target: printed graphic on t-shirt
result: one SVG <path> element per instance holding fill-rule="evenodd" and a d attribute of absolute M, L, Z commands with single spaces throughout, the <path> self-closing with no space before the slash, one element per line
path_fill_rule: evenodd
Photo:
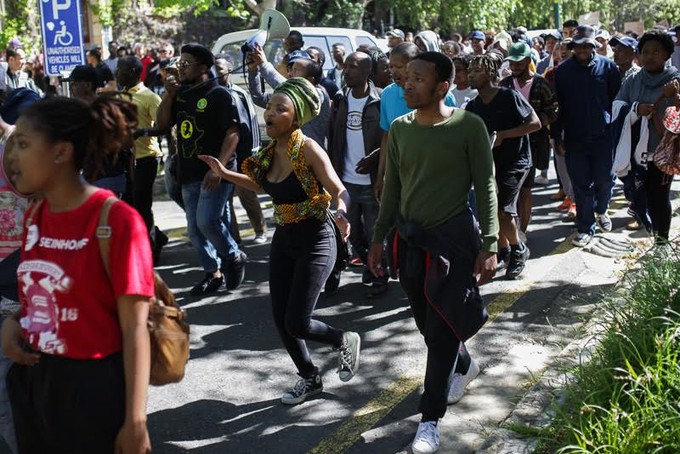
<path fill-rule="evenodd" d="M 191 158 L 200 154 L 201 152 L 199 144 L 205 132 L 197 126 L 196 118 L 192 116 L 184 114 L 180 111 L 179 116 L 179 133 L 181 140 L 178 141 L 178 148 L 183 158 Z"/>
<path fill-rule="evenodd" d="M 50 354 L 65 354 L 68 349 L 65 340 L 59 337 L 60 323 L 69 323 L 77 321 L 79 316 L 77 308 L 60 307 L 57 303 L 59 293 L 63 294 L 68 293 L 73 283 L 71 278 L 67 276 L 62 268 L 54 263 L 42 260 L 28 260 L 20 264 L 17 272 L 19 284 L 27 302 L 25 315 L 20 320 L 21 325 L 28 335 L 27 341 L 32 345 L 37 345 L 40 351 Z"/>
<path fill-rule="evenodd" d="M 362 125 L 363 111 L 352 111 L 348 113 L 347 122 L 347 129 L 351 131 L 362 131 Z"/>

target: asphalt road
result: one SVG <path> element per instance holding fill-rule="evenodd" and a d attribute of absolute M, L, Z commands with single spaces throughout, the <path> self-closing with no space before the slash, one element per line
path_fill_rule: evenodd
<path fill-rule="evenodd" d="M 253 245 L 244 211 L 238 210 L 244 237 L 243 248 L 249 257 L 245 283 L 234 292 L 221 291 L 206 298 L 192 298 L 187 292 L 203 275 L 188 239 L 183 236 L 184 214 L 170 201 L 158 200 L 154 205 L 157 224 L 173 237 L 164 251 L 158 271 L 173 289 L 191 324 L 191 357 L 182 383 L 150 389 L 148 422 L 155 453 L 290 453 L 315 452 L 388 453 L 401 452 L 409 445 L 418 422 L 417 406 L 422 384 L 426 351 L 398 282 L 391 282 L 389 292 L 377 300 L 367 299 L 367 288 L 360 283 L 361 267 L 345 271 L 338 294 L 321 297 L 314 316 L 336 327 L 359 332 L 362 337 L 362 357 L 358 375 L 348 383 L 342 383 L 336 375 L 337 354 L 328 347 L 310 343 L 311 355 L 323 373 L 324 393 L 298 406 L 282 406 L 279 396 L 298 380 L 292 363 L 281 344 L 272 321 L 268 293 L 268 244 Z M 523 278 L 507 282 L 500 276 L 482 289 L 493 318 L 468 345 L 473 355 L 482 366 L 482 374 L 470 385 L 468 395 L 442 419 L 442 452 L 474 452 L 494 428 L 507 417 L 517 399 L 578 332 L 579 326 L 594 306 L 585 296 L 599 295 L 613 285 L 627 265 L 625 260 L 601 257 L 569 246 L 574 223 L 566 222 L 549 197 L 557 189 L 555 185 L 536 188 L 534 216 L 529 235 L 531 258 Z M 620 231 L 628 220 L 618 185 L 612 211 L 615 229 Z M 616 238 L 629 237 L 620 232 Z"/>

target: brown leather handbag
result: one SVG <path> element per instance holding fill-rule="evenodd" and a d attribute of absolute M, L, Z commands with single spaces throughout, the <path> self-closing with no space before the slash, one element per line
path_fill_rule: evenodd
<path fill-rule="evenodd" d="M 147 324 L 150 336 L 151 357 L 150 366 L 150 385 L 160 386 L 181 381 L 185 373 L 185 367 L 189 357 L 190 345 L 189 335 L 190 329 L 185 312 L 178 307 L 174 296 L 168 286 L 158 274 L 154 272 L 155 297 L 151 299 Z M 109 197 L 102 206 L 97 230 L 100 252 L 107 274 L 110 278 L 109 255 L 111 228 L 108 224 L 108 216 L 111 206 L 119 200 L 114 197 Z"/>

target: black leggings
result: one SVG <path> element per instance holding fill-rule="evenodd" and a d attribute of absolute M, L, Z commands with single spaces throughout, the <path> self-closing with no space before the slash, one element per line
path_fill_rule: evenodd
<path fill-rule="evenodd" d="M 77 360 L 43 354 L 35 366 L 12 365 L 7 376 L 7 386 L 13 413 L 19 451 L 23 454 L 72 454 L 113 453 L 115 439 L 124 421 L 125 408 L 125 387 L 122 354 L 118 353 L 105 358 L 94 360 Z"/>
<path fill-rule="evenodd" d="M 670 197 L 671 182 L 673 177 L 660 171 L 653 162 L 649 162 L 644 184 L 647 194 L 648 208 L 654 233 L 660 238 L 664 240 L 668 240 L 671 222 L 672 211 Z"/>
<path fill-rule="evenodd" d="M 270 276 L 269 281 L 274 321 L 284 345 L 296 366 L 301 377 L 308 378 L 318 372 L 310 357 L 305 340 L 311 340 L 338 347 L 342 344 L 343 332 L 312 318 L 312 314 L 321 291 L 334 266 L 337 252 L 333 227 L 328 223 L 311 219 L 295 224 L 278 226 L 273 236 L 270 254 Z"/>

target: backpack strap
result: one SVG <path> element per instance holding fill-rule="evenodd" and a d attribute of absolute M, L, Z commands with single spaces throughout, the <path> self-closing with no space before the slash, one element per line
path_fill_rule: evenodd
<path fill-rule="evenodd" d="M 25 226 L 30 226 L 34 219 L 36 214 L 39 210 L 43 203 L 43 199 L 39 199 L 30 204 L 25 213 Z"/>
<path fill-rule="evenodd" d="M 110 241 L 112 234 L 112 230 L 108 223 L 109 212 L 113 204 L 119 200 L 115 197 L 109 197 L 104 202 L 101 207 L 99 219 L 96 231 L 100 253 L 107 275 L 111 281 L 111 277 L 109 257 L 110 247 Z"/>

